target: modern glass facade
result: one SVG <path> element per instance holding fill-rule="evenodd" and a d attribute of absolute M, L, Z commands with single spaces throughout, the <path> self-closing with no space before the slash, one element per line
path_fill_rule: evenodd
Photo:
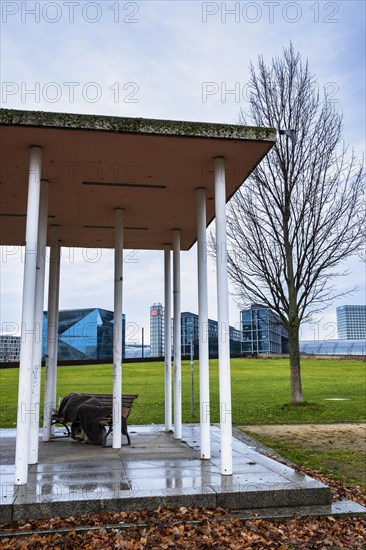
<path fill-rule="evenodd" d="M 91 308 L 89 309 L 65 310 L 59 311 L 58 338 L 58 360 L 73 361 L 83 360 L 110 361 L 113 359 L 113 338 L 114 316 L 113 312 L 99 308 Z M 47 326 L 47 312 L 43 313 L 43 334 L 42 338 L 43 352 L 43 356 L 45 356 L 46 348 Z M 122 317 L 122 356 L 125 357 L 125 339 L 126 327 L 125 314 Z"/>
<path fill-rule="evenodd" d="M 194 356 L 198 356 L 199 338 L 199 319 L 198 315 L 188 312 L 183 312 L 181 315 L 181 352 L 183 356 L 191 356 L 191 348 Z M 210 342 L 210 324 L 209 322 L 208 331 L 208 337 Z M 213 336 L 215 336 L 212 332 L 212 326 L 211 329 L 211 341 Z M 217 340 L 217 329 L 216 332 L 216 338 Z"/>
<path fill-rule="evenodd" d="M 366 305 L 345 305 L 336 308 L 337 321 L 338 337 L 340 339 L 366 339 Z"/>
<path fill-rule="evenodd" d="M 300 353 L 311 355 L 366 355 L 366 339 L 354 339 L 356 340 L 346 339 L 345 340 L 337 339 L 329 340 L 307 341 L 300 341 Z"/>
<path fill-rule="evenodd" d="M 198 315 L 190 312 L 183 312 L 181 315 L 181 332 L 182 354 L 184 356 L 190 356 L 192 350 L 195 357 L 197 357 L 199 352 L 199 319 Z M 219 329 L 218 322 L 210 319 L 208 321 L 207 334 L 209 345 L 209 357 L 217 357 L 218 355 Z M 241 351 L 241 332 L 230 325 L 229 330 L 221 330 L 221 338 L 230 338 L 230 355 L 240 355 Z"/>
<path fill-rule="evenodd" d="M 127 344 L 125 350 L 125 355 L 126 359 L 143 358 L 149 358 L 150 356 L 150 346 L 148 345 L 144 345 L 142 349 L 142 345 L 138 344 Z"/>
<path fill-rule="evenodd" d="M 164 347 L 164 308 L 161 303 L 154 303 L 150 308 L 150 357 L 163 357 L 165 352 Z"/>
<path fill-rule="evenodd" d="M 269 354 L 277 354 L 288 353 L 288 335 L 286 330 L 283 326 L 278 314 L 277 314 L 267 307 L 255 304 L 249 308 L 241 311 L 242 331 L 242 354 L 254 354 L 258 353 Z"/>

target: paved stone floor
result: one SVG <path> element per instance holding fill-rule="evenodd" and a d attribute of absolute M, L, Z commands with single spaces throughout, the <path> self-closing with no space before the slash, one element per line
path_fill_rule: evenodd
<path fill-rule="evenodd" d="M 183 425 L 183 440 L 175 440 L 172 434 L 165 433 L 163 426 L 130 426 L 131 446 L 127 445 L 124 437 L 122 450 L 90 445 L 62 437 L 63 429 L 57 429 L 57 437 L 46 443 L 40 442 L 39 464 L 30 466 L 28 484 L 14 488 L 15 430 L 0 430 L 1 466 L 1 490 L 0 521 L 51 516 L 65 516 L 96 512 L 105 509 L 110 511 L 128 509 L 152 509 L 158 506 L 171 506 L 221 507 L 243 510 L 249 516 L 255 514 L 264 517 L 290 516 L 294 513 L 316 513 L 320 514 L 341 513 L 362 513 L 366 510 L 355 503 L 345 502 L 331 505 L 329 487 L 261 454 L 238 438 L 233 437 L 233 476 L 220 475 L 220 432 L 217 426 L 211 426 L 211 460 L 199 460 L 200 425 Z"/>

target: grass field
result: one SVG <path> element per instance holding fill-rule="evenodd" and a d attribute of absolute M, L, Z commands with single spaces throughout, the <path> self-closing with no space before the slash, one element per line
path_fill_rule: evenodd
<path fill-rule="evenodd" d="M 266 437 L 246 431 L 255 439 L 263 443 L 276 451 L 286 458 L 299 466 L 314 469 L 332 479 L 344 481 L 350 485 L 360 485 L 366 488 L 366 460 L 364 452 L 348 450 L 331 449 L 329 444 L 328 450 L 321 450 L 314 448 L 312 440 L 306 443 L 300 444 L 291 440 L 291 438 L 286 439 L 270 438 Z"/>
<path fill-rule="evenodd" d="M 290 404 L 289 364 L 287 359 L 232 359 L 232 411 L 234 424 L 305 423 L 361 422 L 366 420 L 366 363 L 361 361 L 304 359 L 302 363 L 302 375 L 303 391 L 305 403 L 299 406 Z M 123 366 L 123 393 L 139 393 L 139 399 L 135 403 L 129 420 L 130 424 L 164 423 L 164 363 L 128 363 Z M 66 366 L 58 368 L 57 398 L 73 392 L 112 393 L 112 365 L 93 365 L 91 366 Z M 16 423 L 18 369 L 0 369 L 0 427 L 14 427 Z M 190 363 L 185 361 L 182 365 L 183 422 L 199 422 L 199 400 L 198 361 L 194 361 L 195 415 L 191 417 Z M 211 391 L 211 422 L 219 422 L 218 361 L 213 359 L 210 363 Z M 44 369 L 42 369 L 42 387 L 44 380 Z"/>

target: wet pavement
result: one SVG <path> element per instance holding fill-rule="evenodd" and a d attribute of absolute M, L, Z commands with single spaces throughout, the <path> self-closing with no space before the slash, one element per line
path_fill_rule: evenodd
<path fill-rule="evenodd" d="M 366 513 L 366 509 L 348 501 L 331 505 L 330 489 L 323 484 L 261 454 L 252 446 L 247 445 L 237 437 L 233 437 L 233 476 L 220 475 L 220 432 L 217 426 L 211 426 L 211 459 L 201 460 L 199 456 L 200 431 L 198 425 L 183 425 L 183 439 L 179 441 L 164 431 L 164 426 L 130 426 L 131 446 L 123 439 L 123 446 L 120 450 L 77 442 L 62 436 L 64 429 L 57 429 L 56 436 L 50 442 L 40 443 L 38 464 L 30 466 L 28 484 L 14 487 L 15 430 L 0 430 L 1 468 L 1 488 L 0 521 L 5 522 L 11 519 L 26 519 L 53 516 L 66 516 L 97 512 L 104 509 L 111 511 L 153 509 L 159 506 L 179 507 L 186 506 L 239 509 L 248 517 L 255 515 L 266 517 L 287 517 L 297 513 L 322 515 Z"/>

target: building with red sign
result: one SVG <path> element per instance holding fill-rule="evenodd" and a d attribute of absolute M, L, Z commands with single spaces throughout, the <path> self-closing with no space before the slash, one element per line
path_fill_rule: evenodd
<path fill-rule="evenodd" d="M 164 308 L 161 303 L 154 303 L 150 308 L 150 357 L 164 357 Z"/>

